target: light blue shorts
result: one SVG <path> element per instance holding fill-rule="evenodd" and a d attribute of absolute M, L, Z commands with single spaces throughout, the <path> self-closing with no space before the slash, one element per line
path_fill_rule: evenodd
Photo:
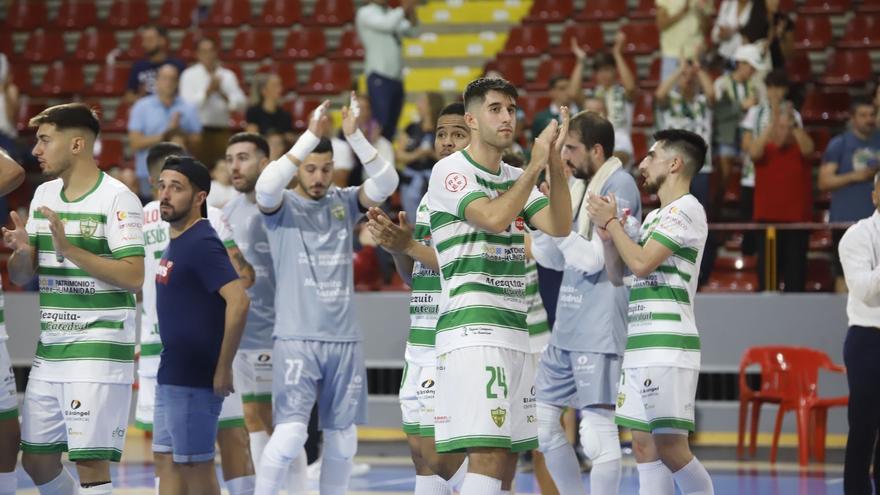
<path fill-rule="evenodd" d="M 551 344 L 542 353 L 535 380 L 538 402 L 563 407 L 582 409 L 589 406 L 615 404 L 622 361 L 620 355 L 570 351 L 561 349 Z"/>
<path fill-rule="evenodd" d="M 215 445 L 219 417 L 224 399 L 215 395 L 212 389 L 161 384 L 157 383 L 153 423 L 153 441 L 152 448 L 154 452 L 164 454 L 171 453 L 175 463 L 213 462 L 215 454 Z"/>

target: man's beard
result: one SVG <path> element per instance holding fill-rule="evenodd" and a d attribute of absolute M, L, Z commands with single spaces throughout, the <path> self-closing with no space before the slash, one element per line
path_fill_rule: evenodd
<path fill-rule="evenodd" d="M 173 223 L 178 221 L 184 218 L 192 206 L 192 200 L 188 207 L 183 209 L 179 212 L 171 205 L 168 203 L 160 203 L 160 216 L 162 220 L 169 223 Z M 170 212 L 166 214 L 161 208 L 163 205 L 171 208 Z"/>
<path fill-rule="evenodd" d="M 663 174 L 652 182 L 648 182 L 647 179 L 643 185 L 646 192 L 650 194 L 656 194 L 665 182 L 667 178 L 667 174 Z"/>
<path fill-rule="evenodd" d="M 577 166 L 568 160 L 567 164 L 571 167 L 573 171 L 573 175 L 575 178 L 589 182 L 594 175 L 589 157 L 588 157 L 585 163 L 581 166 Z"/>

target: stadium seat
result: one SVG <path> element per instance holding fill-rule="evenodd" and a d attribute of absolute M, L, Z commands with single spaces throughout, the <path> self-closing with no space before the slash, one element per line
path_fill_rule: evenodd
<path fill-rule="evenodd" d="M 304 24 L 324 26 L 341 26 L 354 20 L 355 10 L 352 0 L 323 0 L 315 3 L 312 16 L 303 20 Z"/>
<path fill-rule="evenodd" d="M 18 88 L 20 93 L 26 95 L 31 93 L 33 85 L 33 76 L 31 75 L 30 64 L 11 64 L 10 70 L 13 82 Z"/>
<path fill-rule="evenodd" d="M 329 54 L 329 57 L 333 59 L 350 60 L 359 60 L 364 58 L 364 49 L 355 30 L 349 29 L 342 33 L 337 48 Z"/>
<path fill-rule="evenodd" d="M 307 27 L 296 29 L 289 32 L 285 42 L 284 48 L 277 54 L 275 58 L 283 60 L 313 60 L 322 55 L 326 52 L 327 48 L 324 29 L 316 27 Z"/>
<path fill-rule="evenodd" d="M 846 28 L 844 35 L 837 46 L 841 48 L 880 48 L 880 15 L 874 14 L 864 14 L 855 16 L 851 19 Z"/>
<path fill-rule="evenodd" d="M 258 73 L 274 73 L 279 75 L 282 81 L 283 92 L 295 91 L 298 87 L 298 77 L 295 65 L 288 63 L 275 63 L 264 64 L 258 68 Z"/>
<path fill-rule="evenodd" d="M 805 84 L 813 80 L 811 62 L 807 51 L 794 51 L 790 56 L 786 57 L 785 64 L 785 69 L 790 82 L 796 84 Z"/>
<path fill-rule="evenodd" d="M 31 33 L 28 37 L 21 57 L 23 61 L 31 63 L 48 63 L 62 59 L 65 55 L 65 45 L 64 40 L 60 31 L 39 29 Z"/>
<path fill-rule="evenodd" d="M 28 123 L 30 119 L 46 108 L 47 105 L 35 102 L 27 98 L 19 105 L 16 125 L 17 129 L 20 133 L 27 132 L 29 128 Z"/>
<path fill-rule="evenodd" d="M 150 22 L 149 8 L 147 0 L 114 0 L 110 7 L 108 15 L 105 22 L 108 27 L 119 30 L 133 30 Z"/>
<path fill-rule="evenodd" d="M 346 62 L 333 61 L 322 64 L 317 64 L 312 67 L 311 73 L 308 81 L 305 85 L 301 87 L 299 92 L 303 94 L 336 94 L 352 89 L 352 80 L 349 66 Z"/>
<path fill-rule="evenodd" d="M 844 89 L 824 89 L 814 88 L 808 91 L 801 109 L 801 113 L 804 123 L 810 125 L 829 125 L 843 122 L 848 118 L 850 99 L 850 95 L 848 91 Z"/>
<path fill-rule="evenodd" d="M 521 25 L 513 27 L 508 36 L 505 46 L 500 55 L 531 56 L 537 56 L 547 51 L 549 47 L 549 38 L 547 30 L 544 25 Z"/>
<path fill-rule="evenodd" d="M 549 96 L 545 95 L 526 94 L 520 97 L 517 102 L 519 108 L 523 110 L 525 120 L 524 124 L 530 127 L 533 118 L 538 113 L 549 107 L 551 100 Z"/>
<path fill-rule="evenodd" d="M 603 32 L 601 26 L 597 23 L 578 23 L 566 26 L 562 34 L 560 43 L 552 48 L 551 52 L 554 56 L 559 55 L 571 55 L 571 38 L 576 39 L 578 44 L 583 50 L 589 54 L 594 54 L 604 49 L 605 45 Z"/>
<path fill-rule="evenodd" d="M 117 60 L 126 61 L 133 61 L 142 58 L 143 54 L 140 31 L 134 31 L 132 36 L 129 40 L 126 48 L 119 53 Z"/>
<path fill-rule="evenodd" d="M 831 267 L 831 260 L 827 258 L 809 258 L 807 264 L 806 290 L 813 292 L 833 292 L 834 288 L 834 278 Z"/>
<path fill-rule="evenodd" d="M 126 65 L 115 64 L 101 66 L 96 74 L 93 82 L 85 90 L 85 94 L 89 96 L 111 97 L 112 96 L 122 96 L 125 91 L 130 70 L 130 67 Z"/>
<path fill-rule="evenodd" d="M 571 18 L 574 11 L 573 0 L 543 0 L 538 2 L 534 2 L 524 22 L 555 23 L 563 22 Z"/>
<path fill-rule="evenodd" d="M 101 138 L 101 149 L 97 159 L 99 166 L 102 170 L 107 170 L 115 166 L 121 166 L 124 162 L 124 146 L 122 140 Z"/>
<path fill-rule="evenodd" d="M 653 104 L 654 100 L 654 96 L 653 92 L 647 91 L 639 91 L 635 98 L 633 120 L 633 125 L 639 127 L 652 127 L 654 124 L 654 108 Z"/>
<path fill-rule="evenodd" d="M 164 0 L 160 8 L 160 12 L 157 20 L 159 24 L 167 28 L 188 28 L 193 22 L 193 17 L 198 6 L 198 0 Z"/>
<path fill-rule="evenodd" d="M 825 230 L 815 230 L 810 232 L 809 243 L 809 251 L 826 251 L 832 248 L 833 244 L 833 237 L 832 232 L 829 228 Z M 808 276 L 807 286 L 809 291 L 809 286 L 811 281 Z"/>
<path fill-rule="evenodd" d="M 289 27 L 301 20 L 301 9 L 300 0 L 267 0 L 263 5 L 261 12 L 253 21 L 254 26 L 267 27 Z"/>
<path fill-rule="evenodd" d="M 51 23 L 52 26 L 58 29 L 69 30 L 82 30 L 98 24 L 97 19 L 97 10 L 94 0 L 62 0 L 56 13 L 55 17 Z"/>
<path fill-rule="evenodd" d="M 651 61 L 649 68 L 647 77 L 643 78 L 637 78 L 639 86 L 644 89 L 653 90 L 659 86 L 662 66 L 662 58 L 658 56 Z"/>
<path fill-rule="evenodd" d="M 820 80 L 821 84 L 836 86 L 862 85 L 872 81 L 873 77 L 872 64 L 868 50 L 853 50 L 839 49 L 834 52 L 828 60 L 824 76 Z"/>
<path fill-rule="evenodd" d="M 747 293 L 756 292 L 758 288 L 758 277 L 756 272 L 738 271 L 734 272 L 712 272 L 709 277 L 708 281 L 700 289 L 701 292 L 714 293 Z"/>
<path fill-rule="evenodd" d="M 43 78 L 41 85 L 34 91 L 33 95 L 43 97 L 67 97 L 81 93 L 84 88 L 84 77 L 81 65 L 77 64 L 59 62 L 55 62 L 49 66 Z"/>
<path fill-rule="evenodd" d="M 14 43 L 11 31 L 6 30 L 2 30 L 0 33 L 0 52 L 7 56 L 10 61 L 15 59 L 17 55 L 14 51 Z"/>
<path fill-rule="evenodd" d="M 585 8 L 576 15 L 576 20 L 581 21 L 614 21 L 626 16 L 627 2 L 623 2 L 616 0 L 588 0 L 586 4 Z"/>
<path fill-rule="evenodd" d="M 538 91 L 549 90 L 549 83 L 552 78 L 558 76 L 569 78 L 574 67 L 575 61 L 575 57 L 571 56 L 560 56 L 542 60 L 536 72 L 535 79 L 527 84 L 526 86 L 529 91 Z"/>
<path fill-rule="evenodd" d="M 273 46 L 273 38 L 271 30 L 263 29 L 246 29 L 236 33 L 233 43 L 232 48 L 229 53 L 229 58 L 233 60 L 244 61 L 250 61 L 259 60 L 272 56 Z"/>
<path fill-rule="evenodd" d="M 14 30 L 19 30 L 30 31 L 44 26 L 48 17 L 47 3 L 42 1 L 22 0 L 14 0 L 6 12 L 5 21 L 5 28 L 10 28 Z"/>
<path fill-rule="evenodd" d="M 631 132 L 631 138 L 633 146 L 633 153 L 634 167 L 638 167 L 641 160 L 647 155 L 648 149 L 648 144 L 650 136 L 645 133 L 638 131 Z"/>
<path fill-rule="evenodd" d="M 857 11 L 861 13 L 880 13 L 880 0 L 862 0 L 859 4 Z"/>
<path fill-rule="evenodd" d="M 122 133 L 127 132 L 129 113 L 130 109 L 129 105 L 120 100 L 115 110 L 114 117 L 111 119 L 105 117 L 102 124 L 102 130 L 109 133 L 114 132 Z"/>
<path fill-rule="evenodd" d="M 515 86 L 520 87 L 525 86 L 526 82 L 525 72 L 520 58 L 516 57 L 498 57 L 497 59 L 486 64 L 486 71 L 493 70 L 498 71 L 501 75 Z"/>
<path fill-rule="evenodd" d="M 805 50 L 823 50 L 831 45 L 833 38 L 831 22 L 829 15 L 801 15 L 796 18 L 795 25 L 794 44 L 796 49 Z"/>
<path fill-rule="evenodd" d="M 656 25 L 653 21 L 641 21 L 639 22 L 632 22 L 620 27 L 626 36 L 626 41 L 624 47 L 624 53 L 639 55 L 651 54 L 659 49 L 659 34 Z"/>
<path fill-rule="evenodd" d="M 243 24 L 248 24 L 250 20 L 251 16 L 250 4 L 249 0 L 214 0 L 211 5 L 208 15 L 204 22 L 205 27 L 226 28 L 237 27 Z"/>
<path fill-rule="evenodd" d="M 376 254 L 376 247 L 372 246 L 362 246 L 360 250 L 356 251 L 353 256 L 353 267 L 355 287 L 355 291 L 378 291 L 382 283 L 382 277 L 378 258 Z"/>
<path fill-rule="evenodd" d="M 239 86 L 246 94 L 248 86 L 247 87 L 248 82 L 245 78 L 244 70 L 239 63 L 233 62 L 223 62 L 222 66 L 228 69 L 234 73 L 238 81 Z"/>
<path fill-rule="evenodd" d="M 656 18 L 656 6 L 654 0 L 639 0 L 636 8 L 628 13 L 627 17 L 632 20 L 642 19 L 647 20 L 652 20 Z"/>
<path fill-rule="evenodd" d="M 86 63 L 103 63 L 108 53 L 116 48 L 116 37 L 112 31 L 108 31 L 92 29 L 83 33 L 80 37 L 77 43 L 76 48 L 72 55 L 72 60 L 77 62 Z"/>
<path fill-rule="evenodd" d="M 288 110 L 292 116 L 294 129 L 299 132 L 304 131 L 308 126 L 308 120 L 311 114 L 321 101 L 317 99 L 297 98 L 290 104 Z"/>
<path fill-rule="evenodd" d="M 840 15 L 846 13 L 850 8 L 850 0 L 805 0 L 802 4 L 797 7 L 797 11 L 801 14 L 823 14 Z"/>
<path fill-rule="evenodd" d="M 196 55 L 196 45 L 199 40 L 205 37 L 209 37 L 215 41 L 220 48 L 221 44 L 221 40 L 219 32 L 215 30 L 206 30 L 187 30 L 180 42 L 180 45 L 177 51 L 178 56 L 185 61 L 191 61 L 195 59 Z"/>

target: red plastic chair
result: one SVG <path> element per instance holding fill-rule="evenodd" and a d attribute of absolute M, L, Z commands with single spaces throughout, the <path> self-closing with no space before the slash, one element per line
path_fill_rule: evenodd
<path fill-rule="evenodd" d="M 30 64 L 11 64 L 10 71 L 12 77 L 12 81 L 18 88 L 20 93 L 26 95 L 31 93 L 34 85 L 33 82 L 33 77 L 30 68 Z"/>
<path fill-rule="evenodd" d="M 801 115 L 805 124 L 818 125 L 832 125 L 841 123 L 847 119 L 849 114 L 850 99 L 850 95 L 848 91 L 842 88 L 828 89 L 822 89 L 814 88 L 808 91 L 801 109 Z"/>
<path fill-rule="evenodd" d="M 197 46 L 198 41 L 206 37 L 214 40 L 219 50 L 222 45 L 220 35 L 218 31 L 205 29 L 206 30 L 187 30 L 182 38 L 177 52 L 179 57 L 185 61 L 193 61 L 196 57 Z"/>
<path fill-rule="evenodd" d="M 880 0 L 863 0 L 858 7 L 857 11 L 861 13 L 876 13 L 880 12 Z"/>
<path fill-rule="evenodd" d="M 198 0 L 164 0 L 161 6 L 158 21 L 159 24 L 167 28 L 187 28 L 192 24 L 193 20 L 194 11 L 198 6 Z"/>
<path fill-rule="evenodd" d="M 642 132 L 636 131 L 632 131 L 631 138 L 633 145 L 633 159 L 635 162 L 636 167 L 647 154 L 648 150 L 648 135 Z"/>
<path fill-rule="evenodd" d="M 838 44 L 838 47 L 845 48 L 880 48 L 880 16 L 873 14 L 856 15 L 852 18 L 847 26 L 844 36 Z"/>
<path fill-rule="evenodd" d="M 251 17 L 250 0 L 214 0 L 209 11 L 207 18 L 203 24 L 207 27 L 223 28 L 226 27 L 237 27 L 243 24 L 249 23 Z"/>
<path fill-rule="evenodd" d="M 656 18 L 656 4 L 655 0 L 639 0 L 638 4 L 635 10 L 633 10 L 628 13 L 628 18 L 633 20 L 638 19 L 652 20 Z"/>
<path fill-rule="evenodd" d="M 102 97 L 121 96 L 124 94 L 126 87 L 130 70 L 130 67 L 126 65 L 114 64 L 114 65 L 102 65 L 96 74 L 92 84 L 85 89 L 85 95 L 90 96 Z"/>
<path fill-rule="evenodd" d="M 58 29 L 69 30 L 82 30 L 88 27 L 97 25 L 97 9 L 94 0 L 62 0 L 58 10 L 56 16 L 51 25 Z"/>
<path fill-rule="evenodd" d="M 553 77 L 560 76 L 567 78 L 571 75 L 575 62 L 575 57 L 571 56 L 566 57 L 561 56 L 543 60 L 537 69 L 535 79 L 527 84 L 528 91 L 539 91 L 548 90 L 550 81 Z"/>
<path fill-rule="evenodd" d="M 633 125 L 639 127 L 652 127 L 654 124 L 654 96 L 652 92 L 648 91 L 639 91 L 635 98 L 634 106 Z"/>
<path fill-rule="evenodd" d="M 526 83 L 525 72 L 520 58 L 516 57 L 500 57 L 486 64 L 485 71 L 493 70 L 498 71 L 503 77 L 517 87 L 523 87 Z"/>
<path fill-rule="evenodd" d="M 756 292 L 759 286 L 757 272 L 712 272 L 709 277 L 708 281 L 700 289 L 701 292 L 712 293 L 749 293 Z"/>
<path fill-rule="evenodd" d="M 656 25 L 653 21 L 648 22 L 644 21 L 632 22 L 621 27 L 626 36 L 626 41 L 624 47 L 624 52 L 628 54 L 640 55 L 651 54 L 659 49 L 659 32 Z"/>
<path fill-rule="evenodd" d="M 295 91 L 299 86 L 296 68 L 293 64 L 287 63 L 269 63 L 259 66 L 258 73 L 275 73 L 281 78 L 283 90 L 284 92 Z"/>
<path fill-rule="evenodd" d="M 316 2 L 312 16 L 302 21 L 308 25 L 331 26 L 341 26 L 347 23 L 354 21 L 355 11 L 352 0 L 324 0 Z"/>
<path fill-rule="evenodd" d="M 6 27 L 15 30 L 22 30 L 31 31 L 43 26 L 48 18 L 48 13 L 46 3 L 42 1 L 22 0 L 14 0 L 6 13 L 6 18 L 5 23 Z"/>
<path fill-rule="evenodd" d="M 872 62 L 868 50 L 836 50 L 828 60 L 824 77 L 821 78 L 821 83 L 827 85 L 842 86 L 863 85 L 873 80 Z"/>
<path fill-rule="evenodd" d="M 33 63 L 50 63 L 62 59 L 65 55 L 65 44 L 61 32 L 53 30 L 48 31 L 40 29 L 31 33 L 27 39 L 23 53 L 21 55 L 23 61 Z"/>
<path fill-rule="evenodd" d="M 266 27 L 289 27 L 301 20 L 301 12 L 302 8 L 299 0 L 267 0 L 264 4 L 261 12 L 253 22 L 255 26 Z"/>
<path fill-rule="evenodd" d="M 29 129 L 28 124 L 31 118 L 32 118 L 38 114 L 47 107 L 47 105 L 31 101 L 27 99 L 19 105 L 16 126 L 18 131 L 22 133 L 30 131 L 33 132 L 33 129 Z"/>
<path fill-rule="evenodd" d="M 33 96 L 54 97 L 69 96 L 81 93 L 85 87 L 82 66 L 78 64 L 55 62 L 48 69 L 44 75 L 43 80 L 39 88 L 34 91 Z"/>
<path fill-rule="evenodd" d="M 337 48 L 328 56 L 332 59 L 347 60 L 359 60 L 364 58 L 365 51 L 355 30 L 350 29 L 342 32 Z"/>
<path fill-rule="evenodd" d="M 289 110 L 292 116 L 293 124 L 293 128 L 299 132 L 304 131 L 308 126 L 308 120 L 311 114 L 314 110 L 322 101 L 314 99 L 296 98 L 290 105 Z"/>
<path fill-rule="evenodd" d="M 795 27 L 794 42 L 795 48 L 802 50 L 823 50 L 831 45 L 833 38 L 831 22 L 829 15 L 799 15 L 795 23 Z"/>
<path fill-rule="evenodd" d="M 289 31 L 284 47 L 275 57 L 282 60 L 291 60 L 298 61 L 313 60 L 324 54 L 327 49 L 327 45 L 323 28 L 309 27 Z"/>
<path fill-rule="evenodd" d="M 563 22 L 571 18 L 574 11 L 573 0 L 542 0 L 533 4 L 528 15 L 525 19 L 526 22 L 551 23 Z"/>
<path fill-rule="evenodd" d="M 102 126 L 102 130 L 109 133 L 112 132 L 117 132 L 122 133 L 127 131 L 130 106 L 120 100 L 120 101 L 115 110 L 114 116 L 112 119 L 105 117 L 105 122 Z"/>
<path fill-rule="evenodd" d="M 90 30 L 83 33 L 78 40 L 72 59 L 76 62 L 87 63 L 103 63 L 108 53 L 116 48 L 117 44 L 115 35 L 112 31 L 94 30 Z"/>
<path fill-rule="evenodd" d="M 545 95 L 524 95 L 519 98 L 517 102 L 518 106 L 523 110 L 525 123 L 526 127 L 530 127 L 534 116 L 538 113 L 549 107 L 551 100 L 549 96 Z"/>
<path fill-rule="evenodd" d="M 627 2 L 621 2 L 617 0 L 591 0 L 586 3 L 585 8 L 577 14 L 576 19 L 579 21 L 613 21 L 626 16 L 627 6 Z"/>
<path fill-rule="evenodd" d="M 121 166 L 124 161 L 124 146 L 122 141 L 115 139 L 110 139 L 102 138 L 101 143 L 101 151 L 97 158 L 98 164 L 103 171 L 111 168 L 114 166 Z"/>
<path fill-rule="evenodd" d="M 580 23 L 567 26 L 563 32 L 560 43 L 552 48 L 551 52 L 554 56 L 559 55 L 571 55 L 571 38 L 576 39 L 579 46 L 589 54 L 593 54 L 604 49 L 605 46 L 604 37 L 601 26 L 597 23 Z"/>
<path fill-rule="evenodd" d="M 230 59 L 240 61 L 249 61 L 260 60 L 271 56 L 273 49 L 273 39 L 271 30 L 261 30 L 245 29 L 237 33 L 234 39 L 231 51 L 229 53 Z"/>
<path fill-rule="evenodd" d="M 149 8 L 147 0 L 115 0 L 111 5 L 109 11 L 108 16 L 105 22 L 108 27 L 119 30 L 133 30 L 150 22 Z"/>
<path fill-rule="evenodd" d="M 17 55 L 14 51 L 14 43 L 11 31 L 5 30 L 0 33 L 0 52 L 6 55 L 10 60 L 14 60 Z"/>
<path fill-rule="evenodd" d="M 785 61 L 785 70 L 788 75 L 789 81 L 795 84 L 805 84 L 813 80 L 811 62 L 807 51 L 794 51 Z"/>
<path fill-rule="evenodd" d="M 800 14 L 827 14 L 838 15 L 846 13 L 850 8 L 850 0 L 805 0 L 797 9 Z"/>
<path fill-rule="evenodd" d="M 357 291 L 378 291 L 382 284 L 382 278 L 377 255 L 374 246 L 362 246 L 360 250 L 354 253 L 353 258 L 353 267 L 355 287 Z"/>
<path fill-rule="evenodd" d="M 818 396 L 818 384 L 819 370 L 826 370 L 837 373 L 845 373 L 845 367 L 836 364 L 822 351 L 800 347 L 776 346 L 747 348 L 741 360 L 739 375 L 740 399 L 737 455 L 742 459 L 748 409 L 752 405 L 749 456 L 755 456 L 756 440 L 761 406 L 765 403 L 779 404 L 774 430 L 769 462 L 776 462 L 779 436 L 785 412 L 795 411 L 797 418 L 799 465 L 807 465 L 811 451 L 818 462 L 824 462 L 825 440 L 828 408 L 848 405 L 848 397 L 822 398 Z M 754 365 L 759 366 L 761 371 L 760 387 L 756 391 L 749 387 L 746 378 L 746 369 Z"/>
<path fill-rule="evenodd" d="M 654 90 L 659 86 L 662 66 L 662 57 L 655 57 L 650 64 L 647 77 L 643 78 L 637 78 L 639 87 L 648 90 Z"/>
<path fill-rule="evenodd" d="M 808 260 L 807 265 L 806 286 L 806 290 L 812 292 L 833 292 L 834 284 L 834 277 L 832 273 L 830 258 L 814 258 Z"/>
<path fill-rule="evenodd" d="M 513 28 L 510 32 L 504 47 L 500 55 L 521 56 L 527 57 L 540 55 L 548 50 L 549 46 L 549 36 L 545 25 L 521 25 Z"/>
<path fill-rule="evenodd" d="M 337 94 L 351 89 L 352 80 L 349 66 L 346 62 L 331 61 L 323 64 L 317 64 L 313 66 L 308 82 L 300 89 L 300 93 L 305 94 Z"/>

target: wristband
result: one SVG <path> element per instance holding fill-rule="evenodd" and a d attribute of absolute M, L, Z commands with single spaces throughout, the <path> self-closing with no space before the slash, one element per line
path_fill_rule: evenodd
<path fill-rule="evenodd" d="M 378 155 L 378 153 L 374 146 L 368 141 L 359 128 L 353 134 L 345 136 L 347 141 L 358 158 L 364 166 L 369 176 L 373 175 L 379 170 L 371 170 L 368 164 L 374 161 Z"/>
<path fill-rule="evenodd" d="M 299 138 L 294 145 L 289 151 L 288 153 L 301 163 L 314 149 L 320 143 L 320 138 L 309 130 L 306 130 Z"/>
<path fill-rule="evenodd" d="M 606 231 L 608 226 L 611 222 L 612 221 L 617 219 L 615 217 L 611 217 L 603 226 L 602 229 Z"/>

